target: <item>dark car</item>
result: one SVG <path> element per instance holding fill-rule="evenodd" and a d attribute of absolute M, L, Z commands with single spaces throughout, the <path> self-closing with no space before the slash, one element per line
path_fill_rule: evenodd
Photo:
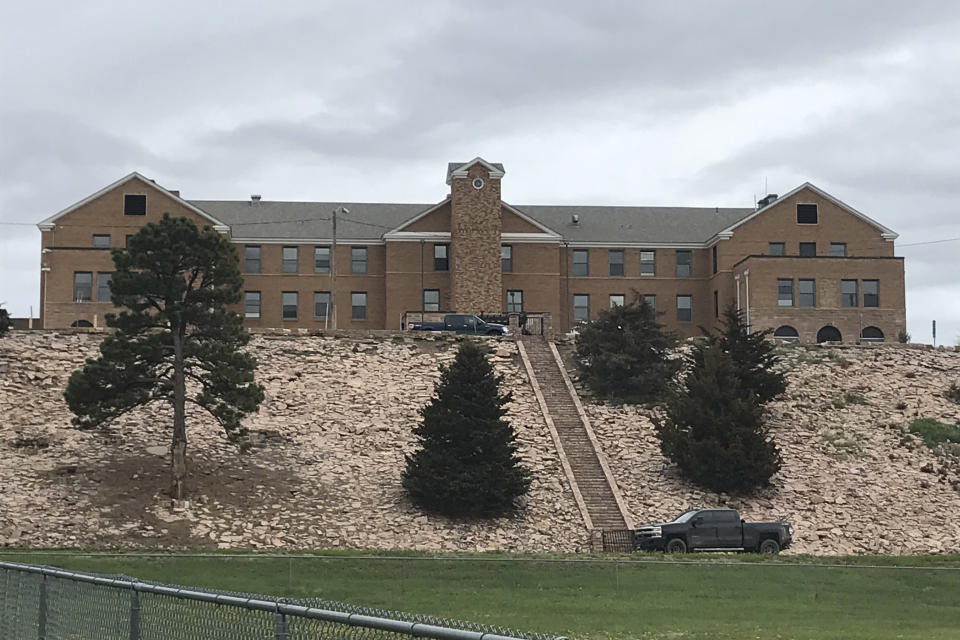
<path fill-rule="evenodd" d="M 748 523 L 741 519 L 738 511 L 730 509 L 689 510 L 671 522 L 639 526 L 634 532 L 634 550 L 663 551 L 670 553 L 711 550 L 720 551 L 748 551 L 775 554 L 789 547 L 792 541 L 792 527 L 786 522 Z"/>
<path fill-rule="evenodd" d="M 432 331 L 453 331 L 459 334 L 498 335 L 509 335 L 509 328 L 503 324 L 489 323 L 474 315 L 468 314 L 445 314 L 443 322 L 413 322 L 409 325 L 411 330 Z"/>

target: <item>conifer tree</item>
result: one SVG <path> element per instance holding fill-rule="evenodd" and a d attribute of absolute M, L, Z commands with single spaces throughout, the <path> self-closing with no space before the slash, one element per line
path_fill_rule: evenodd
<path fill-rule="evenodd" d="M 185 404 L 189 402 L 208 411 L 234 440 L 243 433 L 240 422 L 244 415 L 257 410 L 263 398 L 263 388 L 254 382 L 255 358 L 239 350 L 250 341 L 239 315 L 226 307 L 240 301 L 242 282 L 236 252 L 228 240 L 211 228 L 200 229 L 187 218 L 172 218 L 165 214 L 160 222 L 148 224 L 130 238 L 127 249 L 113 249 L 114 271 L 110 285 L 113 305 L 127 308 L 118 315 L 107 314 L 106 324 L 116 330 L 100 343 L 100 357 L 88 359 L 82 369 L 71 374 L 64 396 L 75 416 L 72 423 L 82 429 L 99 427 L 137 407 L 161 401 L 172 406 L 172 496 L 182 498 L 187 473 Z"/>
<path fill-rule="evenodd" d="M 781 462 L 779 451 L 771 439 L 763 420 L 763 407 L 742 388 L 731 356 L 715 343 L 695 345 L 694 365 L 680 388 L 671 397 L 667 404 L 665 416 L 658 421 L 656 427 L 663 454 L 678 465 L 683 474 L 695 483 L 716 492 L 746 492 L 768 484 L 771 477 L 779 470 Z"/>
<path fill-rule="evenodd" d="M 9 330 L 11 326 L 11 322 L 8 311 L 0 306 L 0 337 L 3 337 Z"/>
<path fill-rule="evenodd" d="M 729 305 L 724 312 L 723 325 L 717 334 L 708 334 L 707 339 L 729 355 L 733 362 L 735 374 L 739 380 L 741 389 L 744 393 L 751 395 L 761 404 L 768 402 L 786 390 L 786 379 L 784 373 L 776 370 L 777 359 L 774 343 L 766 338 L 771 334 L 770 330 L 750 332 L 742 312 L 733 305 Z M 701 352 L 695 351 L 693 356 L 697 357 Z"/>
<path fill-rule="evenodd" d="M 673 377 L 681 367 L 681 361 L 668 358 L 670 349 L 676 346 L 676 337 L 657 322 L 655 310 L 638 296 L 631 303 L 602 312 L 598 318 L 584 327 L 577 337 L 575 355 L 581 381 L 599 398 L 615 402 L 634 403 L 646 403 L 655 402 L 663 398 Z"/>
<path fill-rule="evenodd" d="M 467 339 L 462 343 L 452 364 L 441 368 L 441 377 L 431 401 L 419 411 L 423 421 L 413 429 L 420 447 L 406 458 L 406 467 L 402 474 L 402 483 L 414 503 L 424 510 L 451 516 L 495 517 L 516 509 L 518 499 L 530 489 L 531 473 L 522 464 L 517 454 L 516 433 L 504 417 L 507 412 L 503 406 L 511 400 L 511 393 L 500 393 L 503 376 L 495 374 L 487 358 L 487 348 Z"/>

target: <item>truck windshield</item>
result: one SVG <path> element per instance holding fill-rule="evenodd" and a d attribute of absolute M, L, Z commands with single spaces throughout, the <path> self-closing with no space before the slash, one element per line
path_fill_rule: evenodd
<path fill-rule="evenodd" d="M 698 512 L 696 511 L 689 511 L 682 514 L 673 521 L 677 523 L 683 523 L 688 521 L 694 517 Z"/>

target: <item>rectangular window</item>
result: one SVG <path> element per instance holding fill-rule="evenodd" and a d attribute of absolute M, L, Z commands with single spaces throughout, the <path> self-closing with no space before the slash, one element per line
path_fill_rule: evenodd
<path fill-rule="evenodd" d="M 248 318 L 259 318 L 261 311 L 261 293 L 258 291 L 246 291 L 244 294 L 244 316 Z"/>
<path fill-rule="evenodd" d="M 625 303 L 625 294 L 611 294 L 609 297 L 610 308 L 618 307 L 618 306 L 622 307 Z"/>
<path fill-rule="evenodd" d="M 367 292 L 351 292 L 351 320 L 366 320 L 367 316 Z"/>
<path fill-rule="evenodd" d="M 92 300 L 92 288 L 93 276 L 92 272 L 74 272 L 74 290 L 73 299 L 77 302 L 86 302 Z"/>
<path fill-rule="evenodd" d="M 111 295 L 110 284 L 112 277 L 112 273 L 108 272 L 99 272 L 97 275 L 97 300 L 101 302 L 111 302 Z"/>
<path fill-rule="evenodd" d="M 712 270 L 714 274 L 718 273 L 718 250 L 716 245 L 712 249 Z"/>
<path fill-rule="evenodd" d="M 609 270 L 609 275 L 615 277 L 624 276 L 624 250 L 609 250 L 608 254 Z"/>
<path fill-rule="evenodd" d="M 314 252 L 314 267 L 315 273 L 325 274 L 330 272 L 330 246 L 316 246 Z"/>
<path fill-rule="evenodd" d="M 715 318 L 719 318 L 719 301 L 718 292 L 716 289 L 713 293 L 713 300 L 714 312 Z"/>
<path fill-rule="evenodd" d="M 124 215 L 146 215 L 146 195 L 136 194 L 124 194 Z"/>
<path fill-rule="evenodd" d="M 830 257 L 846 257 L 847 253 L 847 247 L 846 243 L 830 243 Z"/>
<path fill-rule="evenodd" d="M 778 306 L 783 307 L 793 307 L 793 280 L 789 279 L 777 278 L 777 286 Z"/>
<path fill-rule="evenodd" d="M 816 257 L 816 242 L 799 242 L 799 257 Z"/>
<path fill-rule="evenodd" d="M 817 204 L 797 204 L 797 224 L 817 224 L 818 220 L 818 215 Z"/>
<path fill-rule="evenodd" d="M 587 322 L 589 319 L 589 294 L 574 294 L 573 299 L 573 318 L 574 322 Z"/>
<path fill-rule="evenodd" d="M 677 316 L 677 320 L 681 322 L 692 322 L 692 296 L 686 295 L 678 295 L 676 298 Z"/>
<path fill-rule="evenodd" d="M 507 313 L 521 313 L 523 310 L 523 294 L 522 290 L 507 290 L 506 307 Z"/>
<path fill-rule="evenodd" d="M 815 280 L 811 279 L 798 279 L 798 298 L 797 302 L 799 307 L 809 307 L 811 308 L 816 306 Z"/>
<path fill-rule="evenodd" d="M 367 247 L 351 247 L 351 274 L 367 274 Z"/>
<path fill-rule="evenodd" d="M 284 246 L 282 249 L 282 273 L 298 273 L 298 247 L 294 246 Z"/>
<path fill-rule="evenodd" d="M 863 307 L 879 307 L 879 281 L 874 279 L 874 280 L 862 280 L 863 294 Z"/>
<path fill-rule="evenodd" d="M 690 277 L 692 273 L 692 252 L 688 250 L 676 250 L 676 277 Z"/>
<path fill-rule="evenodd" d="M 110 235 L 93 234 L 93 248 L 106 249 L 110 248 Z"/>
<path fill-rule="evenodd" d="M 656 294 L 645 294 L 641 296 L 641 300 L 647 304 L 655 311 L 657 307 L 656 306 Z"/>
<path fill-rule="evenodd" d="M 573 276 L 587 276 L 589 272 L 588 265 L 588 250 L 573 250 Z"/>
<path fill-rule="evenodd" d="M 439 296 L 440 298 L 439 290 L 435 289 L 424 289 L 422 293 L 422 310 L 426 312 L 438 312 L 440 309 Z"/>
<path fill-rule="evenodd" d="M 647 276 L 653 276 L 656 274 L 655 251 L 651 250 L 640 250 L 640 275 Z"/>
<path fill-rule="evenodd" d="M 513 271 L 512 252 L 512 246 L 508 245 L 501 245 L 501 269 L 503 273 L 510 273 Z"/>
<path fill-rule="evenodd" d="M 858 307 L 858 280 L 841 280 L 841 287 L 842 307 Z"/>
<path fill-rule="evenodd" d="M 314 318 L 323 319 L 329 316 L 331 297 L 331 293 L 327 291 L 318 291 L 314 293 Z"/>
<path fill-rule="evenodd" d="M 247 245 L 244 249 L 244 273 L 261 273 L 261 247 Z"/>
<path fill-rule="evenodd" d="M 125 235 L 125 241 L 124 248 L 128 248 L 130 240 L 133 236 L 133 234 L 127 234 L 129 235 Z"/>
<path fill-rule="evenodd" d="M 771 256 L 785 256 L 785 243 L 781 242 L 770 242 L 768 245 L 768 254 Z"/>
<path fill-rule="evenodd" d="M 298 292 L 282 292 L 282 320 L 296 320 L 298 315 Z"/>
<path fill-rule="evenodd" d="M 443 244 L 434 244 L 434 271 L 449 271 L 449 245 Z"/>

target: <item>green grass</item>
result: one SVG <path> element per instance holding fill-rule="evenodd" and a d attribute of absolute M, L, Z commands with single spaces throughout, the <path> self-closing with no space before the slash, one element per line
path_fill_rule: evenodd
<path fill-rule="evenodd" d="M 423 613 L 533 631 L 589 638 L 707 639 L 776 638 L 788 639 L 893 638 L 955 639 L 960 636 L 960 556 L 816 558 L 786 555 L 774 560 L 754 555 L 690 555 L 675 559 L 654 555 L 595 558 L 579 556 L 510 556 L 503 554 L 464 554 L 435 557 L 415 553 L 406 557 L 349 553 L 279 557 L 213 555 L 206 557 L 151 557 L 0 553 L 0 559 L 49 564 L 76 570 L 125 574 L 151 580 L 281 596 L 325 598 L 373 607 Z"/>
<path fill-rule="evenodd" d="M 945 423 L 929 418 L 919 418 L 912 421 L 909 428 L 910 432 L 919 435 L 927 446 L 933 448 L 944 443 L 960 443 L 960 425 Z"/>

